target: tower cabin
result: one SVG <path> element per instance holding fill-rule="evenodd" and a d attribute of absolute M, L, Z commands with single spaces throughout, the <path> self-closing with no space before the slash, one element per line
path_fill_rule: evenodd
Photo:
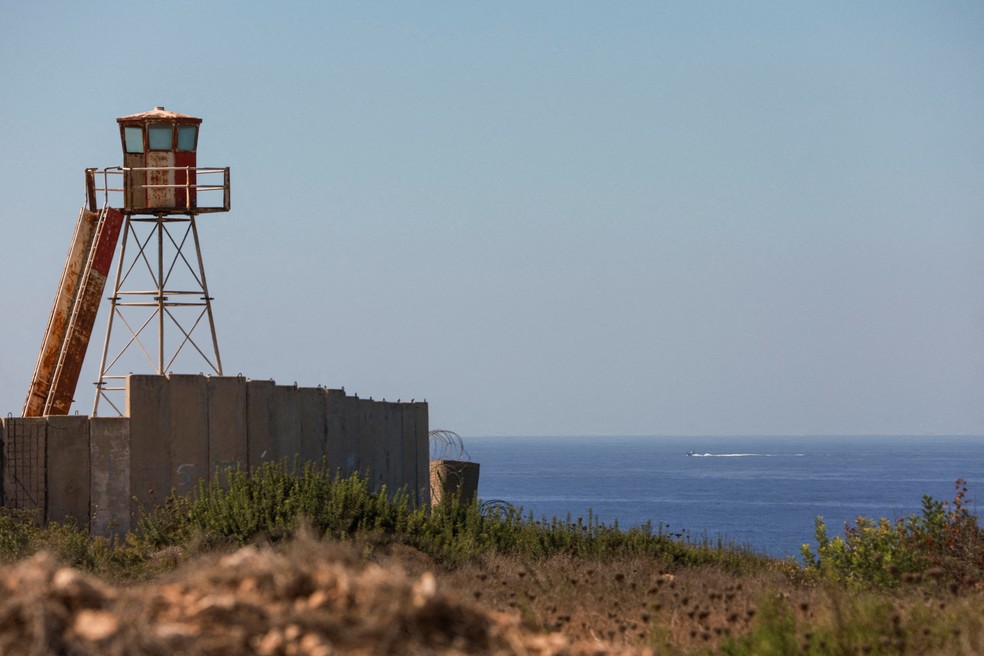
<path fill-rule="evenodd" d="M 158 215 L 171 214 L 197 214 L 196 155 L 199 127 L 203 119 L 168 111 L 163 107 L 156 107 L 151 111 L 118 118 L 124 155 L 124 211 L 131 214 L 137 213 Z"/>

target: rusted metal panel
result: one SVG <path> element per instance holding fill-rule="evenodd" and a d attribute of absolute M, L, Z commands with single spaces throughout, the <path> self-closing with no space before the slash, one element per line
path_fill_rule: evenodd
<path fill-rule="evenodd" d="M 113 208 L 106 208 L 103 223 L 96 241 L 96 250 L 92 259 L 92 270 L 102 275 L 104 279 L 108 274 L 110 269 L 123 222 L 123 215 L 120 211 Z M 101 286 L 98 294 L 103 292 Z"/>
<path fill-rule="evenodd" d="M 147 207 L 146 185 L 147 181 L 144 168 L 145 162 L 144 153 L 135 154 L 125 153 L 124 158 L 123 186 L 124 192 L 124 209 L 129 210 Z"/>
<path fill-rule="evenodd" d="M 106 208 L 101 215 L 95 238 L 83 272 L 74 303 L 69 316 L 51 383 L 43 409 L 43 414 L 66 415 L 70 409 L 98 310 L 123 220 L 123 214 L 112 208 Z"/>
<path fill-rule="evenodd" d="M 51 387 L 59 357 L 63 349 L 71 314 L 77 297 L 85 266 L 91 250 L 96 231 L 99 215 L 84 208 L 80 212 L 72 242 L 55 299 L 29 391 L 22 414 L 25 418 L 42 416 Z"/>
<path fill-rule="evenodd" d="M 175 207 L 193 209 L 197 207 L 197 199 L 196 186 L 197 182 L 196 155 L 194 151 L 179 151 L 174 153 L 174 164 L 176 168 L 173 173 L 175 187 L 174 192 L 174 199 Z"/>
<path fill-rule="evenodd" d="M 85 181 L 87 205 L 89 212 L 98 212 L 97 198 L 96 195 L 95 173 L 97 169 L 93 168 L 87 168 L 85 172 Z"/>
<path fill-rule="evenodd" d="M 147 202 L 146 207 L 153 209 L 161 209 L 176 208 L 174 172 L 172 168 L 174 164 L 174 152 L 149 152 L 146 156 L 146 165 L 148 169 L 146 173 L 148 187 L 146 193 Z"/>

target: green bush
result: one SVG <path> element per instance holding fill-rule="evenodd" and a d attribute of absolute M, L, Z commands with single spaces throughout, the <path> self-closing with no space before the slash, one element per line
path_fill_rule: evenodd
<path fill-rule="evenodd" d="M 16 561 L 35 552 L 41 530 L 34 524 L 33 515 L 24 511 L 4 508 L 0 508 L 0 561 L 9 563 Z"/>
<path fill-rule="evenodd" d="M 283 462 L 269 462 L 252 471 L 232 470 L 224 473 L 223 480 L 218 476 L 210 483 L 200 482 L 194 494 L 183 497 L 170 497 L 164 505 L 141 519 L 138 529 L 139 539 L 154 546 L 179 544 L 195 538 L 207 544 L 226 542 L 242 545 L 259 537 L 274 541 L 291 536 L 301 523 L 310 525 L 321 535 L 338 538 L 373 531 L 398 532 L 406 527 L 411 513 L 409 497 L 402 491 L 390 496 L 385 487 L 377 492 L 371 491 L 366 480 L 356 475 L 345 478 L 334 476 L 325 469 L 308 464 L 298 473 L 296 464 L 292 467 Z"/>
<path fill-rule="evenodd" d="M 35 525 L 33 514 L 0 509 L 0 562 L 15 562 L 45 548 L 67 565 L 118 580 L 146 580 L 172 568 L 192 553 L 260 541 L 276 542 L 294 536 L 301 527 L 330 540 L 358 540 L 368 545 L 400 543 L 412 546 L 451 568 L 491 553 L 530 560 L 558 555 L 591 558 L 645 557 L 680 566 L 720 565 L 734 571 L 749 571 L 775 564 L 768 559 L 728 543 L 693 542 L 649 525 L 623 530 L 617 524 L 605 525 L 591 514 L 585 519 L 536 519 L 519 508 L 503 506 L 485 510 L 477 503 L 461 504 L 451 495 L 440 507 L 415 508 L 405 491 L 372 490 L 366 477 L 333 475 L 324 468 L 270 462 L 251 471 L 231 470 L 209 482 L 200 482 L 193 495 L 171 495 L 161 506 L 144 515 L 133 532 L 111 539 L 91 535 L 73 523 L 52 523 L 43 528 Z"/>
<path fill-rule="evenodd" d="M 670 536 L 649 525 L 624 531 L 601 523 L 589 513 L 588 520 L 536 520 L 514 507 L 497 508 L 484 512 L 478 503 L 461 504 L 452 496 L 436 508 L 413 508 L 406 491 L 370 490 L 368 480 L 355 474 L 344 479 L 322 468 L 307 466 L 297 473 L 297 467 L 281 463 L 268 463 L 250 472 L 235 469 L 207 484 L 202 481 L 193 495 L 173 498 L 141 520 L 136 540 L 153 548 L 195 542 L 206 547 L 223 543 L 245 544 L 259 538 L 275 541 L 292 535 L 302 525 L 312 528 L 319 535 L 334 539 L 357 539 L 375 542 L 400 542 L 415 547 L 450 567 L 489 552 L 535 559 L 559 554 L 590 557 L 649 556 L 685 565 L 713 563 L 742 569 L 752 562 L 763 565 L 768 560 L 731 545 L 692 544 Z"/>
<path fill-rule="evenodd" d="M 984 576 L 984 531 L 978 524 L 978 518 L 965 507 L 966 482 L 959 478 L 956 482 L 956 493 L 953 501 L 938 501 L 927 495 L 922 498 L 922 513 L 893 521 L 883 518 L 876 521 L 863 517 L 858 517 L 854 524 L 845 526 L 844 537 L 829 537 L 823 518 L 818 517 L 815 524 L 816 554 L 807 545 L 803 545 L 802 552 L 807 571 L 830 575 L 849 582 L 893 586 L 904 581 L 919 581 L 926 577 L 936 580 L 946 579 L 961 585 L 971 585 Z"/>

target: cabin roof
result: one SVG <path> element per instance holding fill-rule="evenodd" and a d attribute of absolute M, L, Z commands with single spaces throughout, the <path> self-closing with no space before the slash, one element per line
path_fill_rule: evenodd
<path fill-rule="evenodd" d="M 126 116 L 118 118 L 117 121 L 121 123 L 126 122 L 137 122 L 159 120 L 174 120 L 182 122 L 191 122 L 200 123 L 203 119 L 166 110 L 164 107 L 159 106 L 149 111 Z"/>

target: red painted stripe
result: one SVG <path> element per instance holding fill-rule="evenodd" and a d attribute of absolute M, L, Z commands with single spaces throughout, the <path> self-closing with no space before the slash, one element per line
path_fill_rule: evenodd
<path fill-rule="evenodd" d="M 184 185 L 189 182 L 193 186 L 196 181 L 196 172 L 192 170 L 188 172 L 179 169 L 175 171 L 175 184 L 179 186 L 175 190 L 175 199 L 176 207 L 181 208 L 196 208 L 196 193 L 194 189 L 187 190 L 180 185 Z M 174 166 L 179 167 L 196 167 L 196 153 L 193 151 L 190 152 L 178 151 L 174 153 Z"/>
<path fill-rule="evenodd" d="M 105 277 L 109 271 L 123 222 L 123 216 L 121 212 L 113 208 L 106 208 L 105 220 L 97 238 L 96 249 L 93 259 L 93 270 L 97 271 Z"/>

